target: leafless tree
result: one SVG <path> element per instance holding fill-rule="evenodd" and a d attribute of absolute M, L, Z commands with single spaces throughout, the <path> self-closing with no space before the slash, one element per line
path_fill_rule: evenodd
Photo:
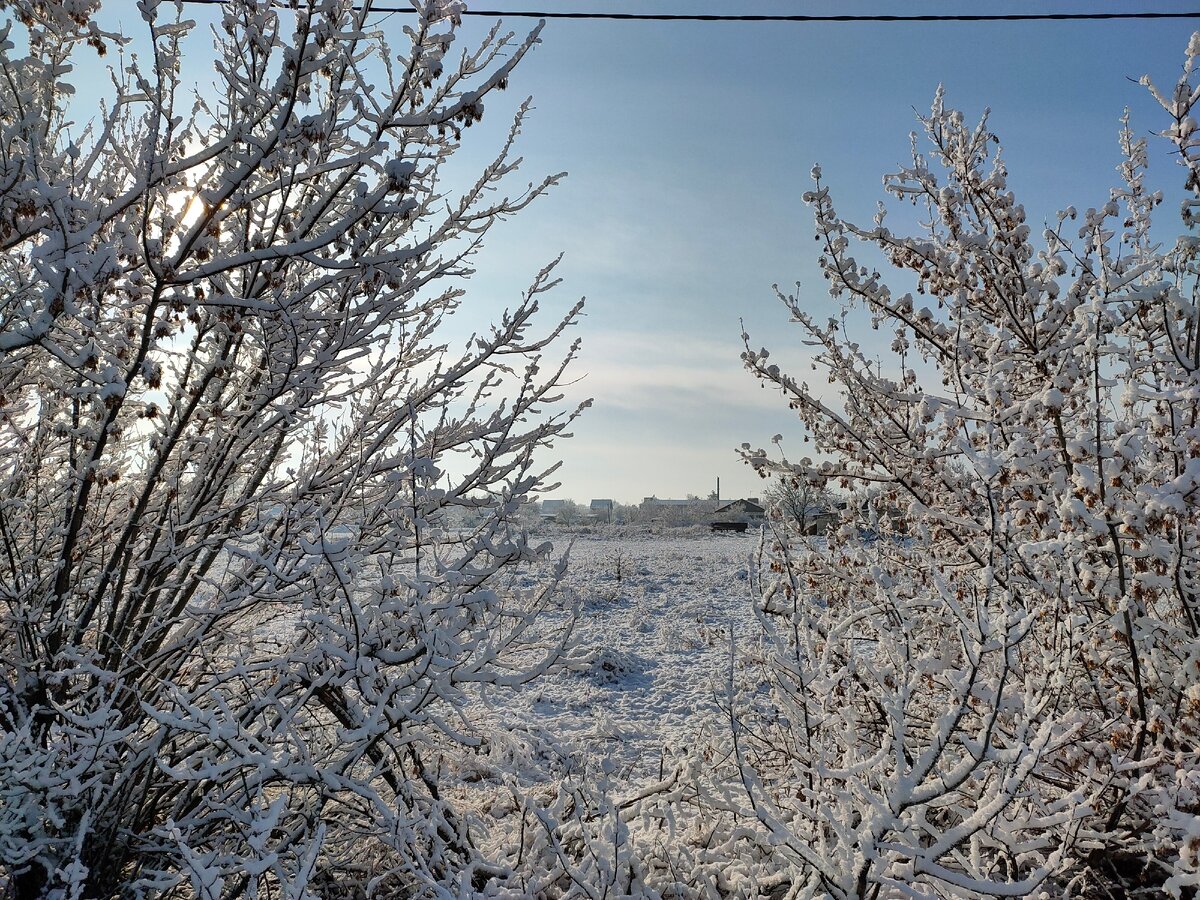
<path fill-rule="evenodd" d="M 2 0 L 12 17 L 0 34 L 0 895 L 10 898 L 336 896 L 339 892 L 397 896 L 482 884 L 497 873 L 475 851 L 472 832 L 442 791 L 442 749 L 481 741 L 461 714 L 463 692 L 479 682 L 501 687 L 534 677 L 552 664 L 565 633 L 532 632 L 556 578 L 505 591 L 497 572 L 542 558 L 510 520 L 551 469 L 540 452 L 576 414 L 559 404 L 566 349 L 547 359 L 542 351 L 576 320 L 577 306 L 544 322 L 539 310 L 555 280 L 548 266 L 500 318 L 456 349 L 445 326 L 470 311 L 469 260 L 494 225 L 540 196 L 558 177 L 510 189 L 524 105 L 493 161 L 457 196 L 443 183 L 443 165 L 536 40 L 492 30 L 478 46 L 451 57 L 460 3 L 422 0 L 399 49 L 368 23 L 371 2 L 232 0 L 220 11 L 215 86 L 192 95 L 180 46 L 191 25 L 157 0 L 138 2 L 144 45 L 113 68 L 108 104 L 86 129 L 71 102 L 71 61 L 127 42 L 97 25 L 98 1 Z M 469 530 L 443 527 L 454 508 L 484 513 Z"/>
<path fill-rule="evenodd" d="M 827 463 L 795 465 L 747 447 L 746 458 L 761 471 L 839 485 L 856 498 L 827 545 L 805 547 L 781 541 L 764 549 L 757 605 L 769 649 L 732 721 L 734 772 L 742 796 L 721 801 L 729 816 L 753 813 L 776 872 L 787 872 L 792 896 L 1131 896 L 1138 892 L 1183 896 L 1197 886 L 1200 708 L 1195 672 L 1200 653 L 1200 464 L 1200 315 L 1194 235 L 1164 245 L 1151 238 L 1150 214 L 1162 198 L 1145 187 L 1146 146 L 1126 124 L 1120 135 L 1124 182 L 1096 209 L 1062 211 L 1035 239 L 985 120 L 971 126 L 938 92 L 910 164 L 885 180 L 891 195 L 923 206 L 924 230 L 908 236 L 889 229 L 882 209 L 871 226 L 842 219 L 818 168 L 806 200 L 815 212 L 822 267 L 835 299 L 862 306 L 893 343 L 890 365 L 848 335 L 850 321 L 813 312 L 795 296 L 782 296 L 823 372 L 819 389 L 791 377 L 747 342 L 744 360 L 758 377 L 782 389 Z M 1200 146 L 1195 125 L 1197 36 L 1176 89 L 1155 96 L 1169 115 L 1165 134 L 1185 167 L 1184 222 L 1191 229 L 1200 185 Z M 917 294 L 893 292 L 882 274 L 854 256 L 857 243 L 915 279 Z M 855 525 L 861 509 L 876 520 L 869 538 Z"/>
<path fill-rule="evenodd" d="M 789 523 L 794 524 L 801 534 L 807 534 L 814 519 L 820 515 L 832 513 L 835 509 L 835 501 L 833 493 L 823 484 L 815 484 L 808 480 L 792 476 L 784 476 L 776 481 L 765 493 L 765 499 L 769 508 L 776 510 Z"/>

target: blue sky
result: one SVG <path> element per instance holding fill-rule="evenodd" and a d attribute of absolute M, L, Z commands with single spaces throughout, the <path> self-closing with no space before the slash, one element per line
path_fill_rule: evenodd
<path fill-rule="evenodd" d="M 544 259 L 562 250 L 563 302 L 587 295 L 581 390 L 596 401 L 564 445 L 561 496 L 631 499 L 706 493 L 720 475 L 724 497 L 758 494 L 763 484 L 733 452 L 743 440 L 762 447 L 781 431 L 790 456 L 804 456 L 800 430 L 778 394 L 762 389 L 740 366 L 740 319 L 756 343 L 801 367 L 800 336 L 770 287 L 800 284 L 806 305 L 834 310 L 815 265 L 810 214 L 800 199 L 818 162 L 844 216 L 868 223 L 882 194 L 881 177 L 907 161 L 916 112 L 927 110 L 938 83 L 972 120 L 990 106 L 992 125 L 1003 141 L 1012 186 L 1037 223 L 1064 206 L 1099 206 L 1116 180 L 1118 118 L 1129 105 L 1139 134 L 1164 126 L 1161 113 L 1134 79 L 1148 72 L 1162 85 L 1174 83 L 1195 19 L 1160 22 L 873 24 L 737 24 L 550 21 L 537 51 L 517 70 L 510 93 L 534 95 L 536 108 L 522 142 L 529 172 L 567 170 L 571 175 L 555 195 L 498 231 L 479 261 L 478 288 L 485 293 L 509 278 L 513 289 Z M 618 3 L 594 0 L 557 3 L 554 8 L 690 12 L 944 12 L 981 10 L 983 5 L 929 3 L 669 2 Z M 1179 175 L 1161 144 L 1152 160 L 1153 177 L 1168 193 L 1160 220 L 1175 215 Z M 1182 10 L 1185 4 L 1062 3 L 1057 11 Z M 987 9 L 1044 12 L 1048 4 L 1008 3 Z"/>
<path fill-rule="evenodd" d="M 813 163 L 820 163 L 841 212 L 851 220 L 869 221 L 882 194 L 881 177 L 907 161 L 916 112 L 927 110 L 938 83 L 945 84 L 948 102 L 975 118 L 987 107 L 1005 148 L 1012 186 L 1036 224 L 1066 205 L 1099 206 L 1116 180 L 1118 118 L 1128 105 L 1139 134 L 1163 127 L 1164 118 L 1135 78 L 1149 72 L 1162 87 L 1174 83 L 1190 33 L 1200 25 L 1197 19 L 1160 21 L 896 24 L 668 23 L 551 20 L 540 45 L 516 70 L 508 92 L 488 101 L 484 124 L 466 133 L 460 157 L 466 173 L 491 156 L 517 102 L 531 94 L 535 104 L 520 143 L 525 180 L 566 169 L 570 177 L 548 197 L 494 230 L 476 265 L 463 314 L 476 327 L 517 296 L 541 265 L 563 252 L 557 299 L 565 310 L 579 295 L 588 297 L 574 397 L 595 399 L 569 440 L 559 443 L 562 488 L 551 496 L 626 501 L 707 493 L 719 476 L 725 498 L 758 494 L 764 485 L 735 455 L 742 441 L 764 447 L 780 431 L 791 456 L 804 455 L 799 428 L 780 396 L 762 388 L 740 367 L 740 319 L 756 343 L 799 368 L 804 350 L 770 286 L 800 284 L 805 305 L 834 311 L 816 267 L 810 214 L 801 201 Z M 1047 11 L 1046 3 L 804 2 L 797 0 L 541 0 L 555 10 L 751 13 Z M 1162 144 L 1152 145 L 1152 179 L 1168 193 L 1159 220 L 1173 217 L 1181 181 Z M 1058 0 L 1055 11 L 1187 10 L 1196 4 Z M 537 9 L 535 0 L 479 0 L 477 9 Z M 489 23 L 469 18 L 459 38 L 465 45 Z M 532 21 L 512 18 L 505 23 L 519 32 Z M 385 26 L 400 30 L 406 17 L 392 15 Z M 208 78 L 207 63 L 198 60 L 196 79 Z M 188 14 L 202 20 L 209 11 L 189 6 Z"/>

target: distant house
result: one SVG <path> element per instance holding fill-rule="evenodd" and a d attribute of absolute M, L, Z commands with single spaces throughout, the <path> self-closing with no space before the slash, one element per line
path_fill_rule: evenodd
<path fill-rule="evenodd" d="M 894 534 L 908 534 L 908 521 L 904 510 L 898 505 L 881 503 L 878 498 L 874 497 L 863 501 L 858 509 L 860 523 L 860 527 L 875 533 L 886 522 L 886 529 Z"/>
<path fill-rule="evenodd" d="M 542 501 L 539 513 L 540 517 L 543 521 L 555 521 L 564 510 L 566 501 L 562 499 L 548 499 Z"/>
<path fill-rule="evenodd" d="M 713 513 L 714 518 L 719 521 L 757 523 L 762 521 L 766 512 L 764 507 L 758 503 L 758 498 L 744 498 L 732 502 L 716 509 Z"/>
<path fill-rule="evenodd" d="M 804 510 L 804 526 L 803 533 L 807 535 L 823 535 L 836 523 L 839 514 L 837 509 L 831 509 L 821 505 L 813 505 Z M 839 507 L 844 508 L 846 504 L 842 503 Z"/>
<path fill-rule="evenodd" d="M 589 508 L 589 519 L 596 522 L 611 523 L 613 519 L 614 502 L 610 499 L 592 499 Z"/>

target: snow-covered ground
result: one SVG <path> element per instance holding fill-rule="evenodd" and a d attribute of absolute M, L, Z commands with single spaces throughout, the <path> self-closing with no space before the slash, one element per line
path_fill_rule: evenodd
<path fill-rule="evenodd" d="M 664 758 L 718 734 L 725 726 L 719 703 L 725 696 L 730 663 L 731 637 L 741 646 L 757 634 L 748 591 L 750 559 L 758 544 L 758 535 L 701 534 L 616 536 L 603 528 L 586 534 L 554 533 L 557 552 L 574 539 L 565 589 L 581 603 L 573 653 L 580 661 L 476 709 L 474 718 L 490 720 L 488 731 L 525 745 L 538 760 L 545 777 L 599 767 L 619 782 L 631 784 L 657 775 Z"/>

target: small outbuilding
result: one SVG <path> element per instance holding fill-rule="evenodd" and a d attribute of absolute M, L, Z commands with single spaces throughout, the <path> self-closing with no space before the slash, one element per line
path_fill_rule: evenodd
<path fill-rule="evenodd" d="M 763 506 L 758 503 L 758 498 L 743 498 L 718 507 L 713 514 L 714 519 L 710 524 L 711 530 L 715 532 L 730 531 L 740 533 L 744 533 L 750 525 L 758 525 L 763 522 L 766 510 Z"/>
<path fill-rule="evenodd" d="M 814 505 L 805 509 L 802 525 L 804 535 L 823 535 L 836 524 L 839 516 L 838 510 L 819 505 Z"/>
<path fill-rule="evenodd" d="M 747 522 L 720 521 L 710 522 L 710 527 L 713 532 L 729 532 L 744 533 L 749 527 Z"/>

